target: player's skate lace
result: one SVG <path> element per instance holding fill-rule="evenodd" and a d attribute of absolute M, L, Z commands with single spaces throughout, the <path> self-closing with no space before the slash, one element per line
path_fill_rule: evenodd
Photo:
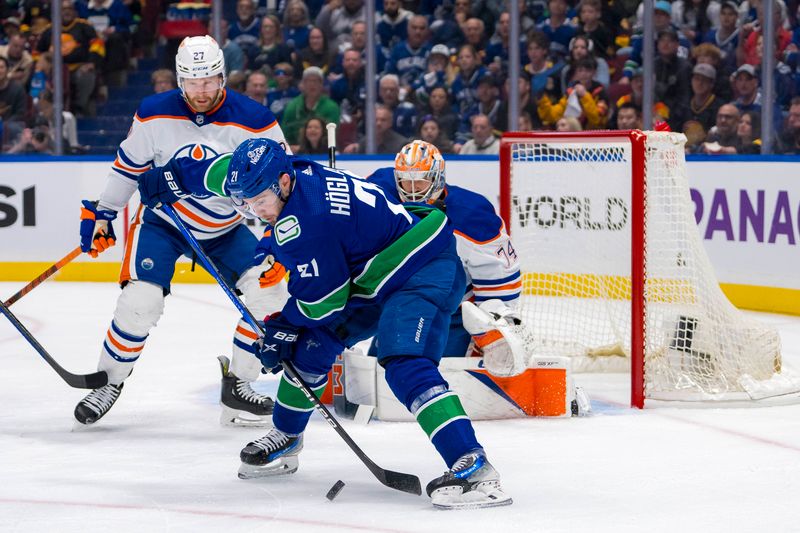
<path fill-rule="evenodd" d="M 269 399 L 269 398 L 254 391 L 249 382 L 241 380 L 237 380 L 235 386 L 236 392 L 243 400 L 254 403 L 263 403 Z"/>
<path fill-rule="evenodd" d="M 119 397 L 124 384 L 120 383 L 119 385 L 109 384 L 98 388 L 92 391 L 77 404 L 74 413 L 75 419 L 80 423 L 86 425 L 92 424 L 104 416 L 114 404 Z"/>
<path fill-rule="evenodd" d="M 271 452 L 279 449 L 289 442 L 290 438 L 288 435 L 279 430 L 273 428 L 268 434 L 248 444 L 248 446 L 254 446 L 259 448 L 268 454 Z"/>

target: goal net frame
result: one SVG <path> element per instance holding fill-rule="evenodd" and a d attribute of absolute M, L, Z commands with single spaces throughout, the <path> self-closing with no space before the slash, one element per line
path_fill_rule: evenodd
<path fill-rule="evenodd" d="M 684 396 L 681 391 L 665 392 L 657 387 L 649 392 L 653 386 L 652 379 L 661 380 L 660 374 L 656 372 L 649 378 L 647 373 L 652 357 L 648 352 L 649 334 L 655 339 L 663 335 L 660 330 L 647 331 L 654 326 L 649 320 L 653 320 L 660 314 L 658 295 L 651 295 L 653 310 L 648 307 L 648 291 L 653 292 L 653 284 L 658 282 L 659 272 L 656 261 L 658 254 L 652 247 L 663 241 L 668 243 L 674 238 L 677 243 L 682 238 L 694 239 L 694 235 L 683 234 L 674 237 L 669 233 L 665 238 L 663 230 L 651 217 L 658 211 L 661 197 L 651 198 L 653 213 L 648 214 L 648 163 L 653 174 L 650 194 L 663 194 L 656 191 L 666 175 L 667 180 L 675 184 L 673 192 L 681 203 L 691 202 L 686 179 L 682 148 L 685 138 L 681 134 L 660 132 L 644 132 L 637 130 L 619 130 L 613 131 L 563 132 L 508 132 L 503 134 L 500 143 L 500 214 L 519 252 L 522 243 L 535 246 L 535 233 L 530 233 L 531 241 L 516 238 L 513 231 L 530 223 L 526 216 L 526 222 L 522 221 L 521 203 L 514 206 L 514 170 L 515 162 L 523 172 L 526 165 L 530 165 L 531 181 L 518 188 L 518 194 L 539 195 L 536 178 L 547 187 L 557 181 L 542 181 L 539 171 L 547 177 L 548 164 L 564 162 L 565 174 L 559 174 L 560 170 L 554 171 L 551 180 L 564 179 L 571 172 L 581 172 L 582 166 L 591 165 L 591 170 L 605 162 L 617 164 L 613 170 L 614 183 L 623 183 L 627 170 L 620 169 L 620 164 L 630 166 L 629 222 L 630 256 L 629 286 L 630 296 L 629 348 L 623 344 L 619 346 L 617 355 L 630 355 L 630 402 L 632 407 L 644 408 L 646 398 L 698 401 L 698 396 L 704 400 L 757 399 L 747 387 L 743 393 L 708 395 L 703 393 Z M 722 293 L 702 245 L 702 241 L 698 241 L 702 260 L 706 265 L 706 270 L 697 270 L 703 286 L 719 292 L 708 300 L 712 306 L 720 297 L 734 314 L 739 312 L 729 303 Z M 777 353 L 772 377 L 782 379 L 780 367 L 780 339 L 774 331 L 777 341 Z M 648 286 L 648 244 L 651 246 L 652 278 Z M 689 216 L 682 227 L 688 232 L 695 228 L 693 217 Z M 599 298 L 613 298 L 621 305 L 626 305 L 627 296 L 612 295 Z M 769 389 L 776 380 L 762 375 L 756 379 L 762 379 Z M 578 297 L 585 299 L 576 305 L 583 305 L 594 297 L 588 293 Z M 653 225 L 653 240 L 648 243 L 648 221 Z M 530 282 L 532 294 L 537 294 L 539 280 Z M 531 272 L 534 277 L 551 271 L 545 266 L 541 273 Z M 582 272 L 591 276 L 593 271 L 584 271 L 577 266 L 577 276 Z M 763 396 L 777 396 L 785 393 L 771 392 Z M 537 324 L 533 323 L 533 335 L 537 336 Z M 692 317 L 680 317 L 681 320 L 694 321 Z M 567 300 L 574 295 L 566 289 Z M 628 272 L 621 276 L 628 283 Z M 724 352 L 720 352 L 720 359 L 727 357 Z M 793 382 L 794 391 L 788 392 L 796 392 L 797 382 Z M 537 253 L 523 249 L 521 253 Z M 744 378 L 751 377 L 743 369 Z M 675 178 L 679 173 L 683 173 L 680 180 Z M 674 396 L 664 399 L 663 394 Z M 516 161 L 514 149 L 518 148 Z M 582 176 L 575 180 L 580 184 Z M 539 327 L 548 328 L 541 322 Z M 648 148 L 648 137 L 652 139 Z M 686 334 L 691 337 L 693 330 Z M 601 169 L 597 175 L 603 175 Z M 529 231 L 535 231 L 536 225 Z M 526 296 L 533 299 L 538 296 Z"/>

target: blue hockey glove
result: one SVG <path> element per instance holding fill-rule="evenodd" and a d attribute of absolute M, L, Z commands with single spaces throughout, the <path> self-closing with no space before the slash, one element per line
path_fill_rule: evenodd
<path fill-rule="evenodd" d="M 93 257 L 97 257 L 98 254 L 113 246 L 116 240 L 114 231 L 111 222 L 117 217 L 117 212 L 112 210 L 106 210 L 98 209 L 96 203 L 88 200 L 82 200 L 80 231 L 80 244 L 82 252 L 87 253 Z"/>
<path fill-rule="evenodd" d="M 255 343 L 256 354 L 265 369 L 272 369 L 276 367 L 284 360 L 289 360 L 293 358 L 300 331 L 300 328 L 291 324 L 282 316 L 279 311 L 265 318 L 264 327 L 264 337 Z"/>
<path fill-rule="evenodd" d="M 171 161 L 162 167 L 157 167 L 149 170 L 140 175 L 138 179 L 138 187 L 140 194 L 142 203 L 153 210 L 161 204 L 171 204 L 185 197 L 190 196 L 190 194 L 184 191 L 177 165 Z"/>

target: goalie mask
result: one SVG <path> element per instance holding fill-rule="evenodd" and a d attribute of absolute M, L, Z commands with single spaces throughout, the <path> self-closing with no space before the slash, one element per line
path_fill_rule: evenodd
<path fill-rule="evenodd" d="M 445 163 L 440 152 L 433 144 L 420 140 L 414 140 L 403 147 L 397 155 L 395 160 L 394 173 L 398 192 L 403 202 L 423 202 L 432 203 L 438 199 L 445 186 Z"/>
<path fill-rule="evenodd" d="M 176 55 L 176 73 L 178 86 L 186 99 L 185 86 L 185 80 L 207 78 L 221 75 L 220 91 L 224 88 L 226 81 L 224 55 L 217 42 L 209 35 L 188 37 L 181 42 Z"/>

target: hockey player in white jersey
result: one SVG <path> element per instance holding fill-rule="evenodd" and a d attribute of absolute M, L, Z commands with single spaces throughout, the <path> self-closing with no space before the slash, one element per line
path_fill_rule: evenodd
<path fill-rule="evenodd" d="M 203 160 L 231 151 L 248 138 L 267 137 L 285 145 L 284 135 L 274 116 L 267 108 L 233 91 L 226 91 L 223 52 L 210 36 L 186 37 L 179 47 L 176 58 L 178 89 L 144 98 L 137 110 L 128 137 L 121 143 L 104 189 L 97 202 L 83 201 L 80 230 L 82 250 L 95 257 L 115 242 L 111 223 L 127 204 L 137 187 L 139 176 L 153 166 L 162 166 L 175 156 Z M 81 424 L 92 424 L 105 415 L 118 398 L 142 351 L 149 333 L 161 316 L 177 260 L 182 254 L 191 257 L 191 250 L 169 218 L 160 211 L 139 206 L 132 218 L 125 249 L 120 278 L 122 289 L 109 329 L 102 345 L 98 369 L 107 371 L 109 384 L 93 391 L 77 404 L 74 415 Z M 272 266 L 254 265 L 252 258 L 258 241 L 243 223 L 244 218 L 229 199 L 209 195 L 205 197 L 187 197 L 174 204 L 174 208 L 227 278 L 241 292 L 254 313 L 263 315 L 281 309 L 287 298 L 286 285 L 279 276 L 258 276 Z M 222 355 L 219 359 L 223 371 L 221 398 L 223 424 L 262 425 L 270 420 L 274 402 L 266 396 L 257 393 L 249 386 L 259 375 L 261 364 L 253 355 L 252 343 L 258 337 L 243 319 L 235 328 L 231 361 Z"/>
<path fill-rule="evenodd" d="M 527 359 L 517 338 L 522 336 L 517 308 L 522 286 L 518 257 L 503 222 L 492 205 L 485 197 L 463 188 L 445 183 L 445 162 L 437 148 L 428 142 L 415 140 L 404 146 L 396 156 L 394 168 L 381 168 L 368 178 L 404 203 L 429 203 L 444 210 L 453 224 L 458 253 L 467 277 L 467 289 L 463 301 L 475 302 L 479 310 L 467 305 L 468 332 L 462 320 L 462 313 L 458 310 L 451 319 L 450 330 L 444 356 L 463 357 L 471 352 L 471 339 L 484 356 L 487 368 L 497 375 L 506 376 L 516 374 L 524 370 Z M 483 327 L 475 322 L 474 317 L 483 317 L 496 327 Z"/>

